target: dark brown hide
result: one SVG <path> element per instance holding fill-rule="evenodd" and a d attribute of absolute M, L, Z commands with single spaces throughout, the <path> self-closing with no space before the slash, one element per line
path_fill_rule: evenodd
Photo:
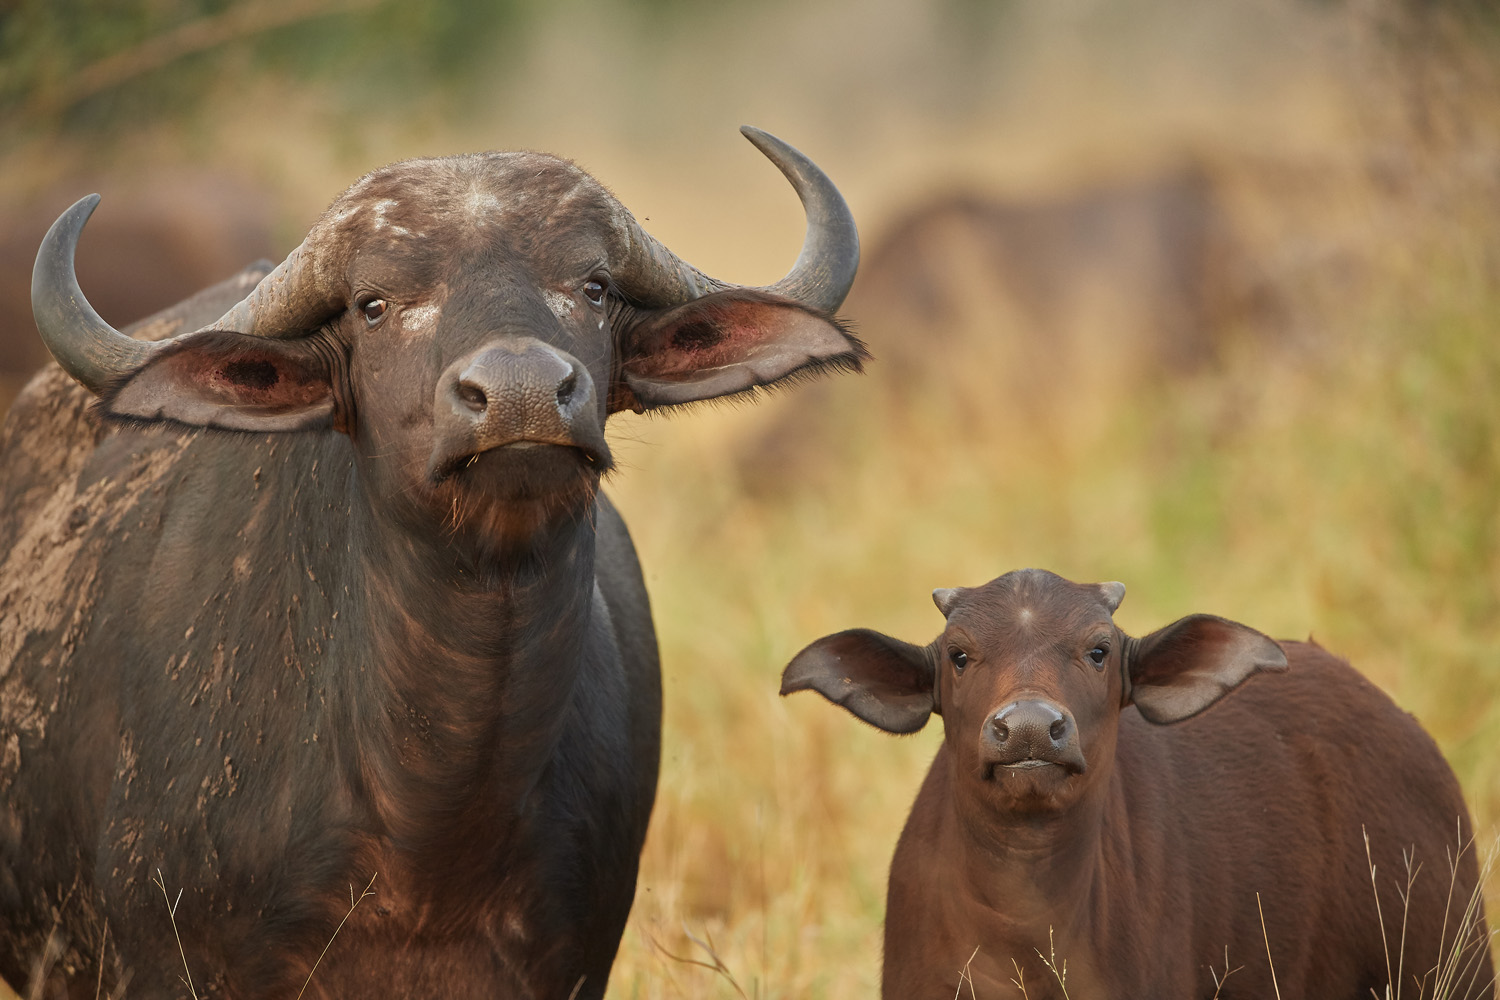
<path fill-rule="evenodd" d="M 1101 1000 L 1223 998 L 1367 999 L 1399 975 L 1403 997 L 1492 997 L 1493 978 L 1469 818 L 1454 776 L 1419 725 L 1347 664 L 1311 643 L 1275 643 L 1246 627 L 1209 616 L 1192 616 L 1138 641 L 1122 634 L 1110 620 L 1122 587 L 1075 585 L 1043 571 L 1026 569 L 977 588 L 937 592 L 947 629 L 925 648 L 882 637 L 860 646 L 845 633 L 814 642 L 787 666 L 782 693 L 811 687 L 829 696 L 862 687 L 891 704 L 927 697 L 925 711 L 940 707 L 946 736 L 918 796 L 891 863 L 882 994 L 890 1000 L 1089 997 Z M 911 682 L 894 685 L 893 650 L 903 650 Z M 1135 703 L 1180 720 L 1169 725 L 1149 723 Z M 1050 729 L 1013 722 L 1027 705 Z M 1405 910 L 1408 856 L 1416 871 Z M 1372 890 L 1365 837 L 1377 872 Z M 846 697 L 846 708 L 880 724 Z"/>
<path fill-rule="evenodd" d="M 37 327 L 66 371 L 44 370 L 15 403 L 0 438 L 0 974 L 24 990 L 84 994 L 185 997 L 183 957 L 200 997 L 600 998 L 629 909 L 659 768 L 660 678 L 647 596 L 628 532 L 599 486 L 611 463 L 603 425 L 616 404 L 646 408 L 705 399 L 822 370 L 858 368 L 864 351 L 831 317 L 858 260 L 852 220 L 829 180 L 784 143 L 753 133 L 811 206 L 803 260 L 770 290 L 739 290 L 697 274 L 648 237 L 603 187 L 573 164 L 537 153 L 493 153 L 396 164 L 369 175 L 340 197 L 279 267 L 252 271 L 123 335 L 93 313 L 75 279 L 72 249 L 97 199 L 80 200 L 47 234 L 32 280 Z"/>

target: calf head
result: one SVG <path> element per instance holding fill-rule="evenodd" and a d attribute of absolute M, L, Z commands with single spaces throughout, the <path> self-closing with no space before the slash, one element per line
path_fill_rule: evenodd
<path fill-rule="evenodd" d="M 947 621 L 944 631 L 930 644 L 921 647 L 869 630 L 846 631 L 817 640 L 797 655 L 784 671 L 781 694 L 812 688 L 865 721 L 894 734 L 922 729 L 932 712 L 943 716 L 946 744 L 964 791 L 1008 812 L 1060 809 L 1077 799 L 1113 759 L 1120 711 L 1131 704 L 1151 723 L 1170 724 L 1201 712 L 1256 672 L 1286 669 L 1286 658 L 1275 641 L 1245 626 L 1210 615 L 1192 615 L 1140 639 L 1128 637 L 1111 620 L 1125 592 L 1122 583 L 1079 585 L 1042 570 L 1020 570 L 979 587 L 936 590 L 932 597 Z"/>
<path fill-rule="evenodd" d="M 859 368 L 865 350 L 831 318 L 853 280 L 859 248 L 852 216 L 830 181 L 800 153 L 767 134 L 748 128 L 744 132 L 789 178 L 808 210 L 808 232 L 799 261 L 782 281 L 759 290 L 707 278 L 652 239 L 603 186 L 571 163 L 536 153 L 491 153 L 397 163 L 365 176 L 332 204 L 298 247 L 239 304 L 209 327 L 159 342 L 139 342 L 112 329 L 89 307 L 73 277 L 73 249 L 98 196 L 82 199 L 56 222 L 38 254 L 32 293 L 38 329 L 63 368 L 94 393 L 105 416 L 258 432 L 334 428 L 351 436 L 368 493 L 457 530 L 459 520 L 502 534 L 532 520 L 515 513 L 528 506 L 549 516 L 589 498 L 612 461 L 602 428 L 610 412 L 671 406 L 749 390 L 822 368 Z"/>

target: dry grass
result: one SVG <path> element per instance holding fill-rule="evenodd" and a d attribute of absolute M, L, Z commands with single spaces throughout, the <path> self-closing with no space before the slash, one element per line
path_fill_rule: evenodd
<path fill-rule="evenodd" d="M 712 273 L 768 282 L 787 265 L 801 226 L 783 187 L 731 134 L 741 120 L 768 126 L 815 155 L 847 192 L 872 246 L 894 217 L 923 196 L 958 184 L 1025 200 L 1194 156 L 1214 174 L 1235 228 L 1280 303 L 1277 325 L 1228 331 L 1207 365 L 1166 371 L 1114 337 L 1112 300 L 1078 306 L 1079 339 L 1065 359 L 1002 311 L 981 279 L 931 349 L 902 351 L 879 314 L 853 314 L 880 358 L 865 378 L 666 419 L 619 418 L 610 435 L 625 469 L 610 485 L 640 547 L 660 634 L 666 685 L 663 777 L 634 909 L 611 981 L 610 998 L 861 998 L 876 995 L 888 859 L 939 733 L 892 739 L 813 699 L 778 699 L 779 670 L 806 641 L 857 624 L 924 642 L 940 624 L 925 594 L 1029 565 L 1130 586 L 1120 623 L 1136 633 L 1194 611 L 1215 611 L 1285 637 L 1308 636 L 1345 655 L 1421 719 L 1453 762 L 1482 831 L 1500 818 L 1500 409 L 1499 98 L 1491 67 L 1397 56 L 1356 16 L 1374 5 L 1143 3 L 1124 25 L 1102 4 L 1021 4 L 967 80 L 930 6 L 884 0 L 869 17 L 850 0 L 821 0 L 789 41 L 784 9 L 708 14 L 672 38 L 639 36 L 580 65 L 573 17 L 545 23 L 524 70 L 532 90 L 459 127 L 369 120 L 336 142 L 325 139 L 338 107 L 267 83 L 223 101 L 225 126 L 149 132 L 115 150 L 121 164 L 145 170 L 156 156 L 234 162 L 272 183 L 288 207 L 287 245 L 328 198 L 360 171 L 403 155 L 495 146 L 556 149 L 599 173 L 663 240 Z M 47 144 L 0 163 L 13 192 L 35 190 L 69 151 Z M 750 463 L 778 424 L 822 435 L 816 458 Z"/>

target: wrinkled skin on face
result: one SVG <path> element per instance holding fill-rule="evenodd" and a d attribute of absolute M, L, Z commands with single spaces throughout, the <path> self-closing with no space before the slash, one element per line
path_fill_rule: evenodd
<path fill-rule="evenodd" d="M 784 671 L 782 693 L 812 688 L 881 730 L 899 733 L 919 730 L 933 712 L 943 716 L 944 737 L 891 860 L 882 995 L 940 1000 L 971 993 L 981 998 L 1250 998 L 1271 994 L 1351 999 L 1382 993 L 1387 974 L 1384 931 L 1376 920 L 1368 871 L 1403 871 L 1415 858 L 1443 873 L 1409 885 L 1400 924 L 1409 968 L 1430 983 L 1435 962 L 1459 960 L 1462 995 L 1494 995 L 1483 915 L 1463 912 L 1479 878 L 1471 848 L 1469 818 L 1453 774 L 1416 722 L 1349 667 L 1313 644 L 1278 643 L 1243 625 L 1210 615 L 1192 615 L 1139 639 L 1125 635 L 1111 619 L 1125 592 L 1121 584 L 1079 585 L 1041 570 L 1021 570 L 979 587 L 934 591 L 945 629 L 923 647 L 868 630 L 849 630 L 814 641 Z M 1250 956 L 1273 953 L 1278 984 Z"/>
<path fill-rule="evenodd" d="M 657 292 L 616 283 L 612 273 L 632 252 L 628 216 L 603 187 L 572 164 L 541 154 L 513 153 L 406 162 L 375 172 L 351 188 L 323 216 L 293 257 L 304 285 L 296 308 L 282 310 L 279 326 L 240 305 L 208 331 L 175 341 L 159 358 L 111 380 L 101 401 L 110 416 L 274 430 L 328 423 L 352 436 L 373 491 L 393 500 L 393 515 L 441 523 L 498 543 L 531 535 L 551 511 L 582 508 L 612 463 L 602 426 L 612 410 L 672 405 L 755 388 L 806 370 L 859 366 L 864 350 L 832 322 L 806 305 L 756 290 L 727 288 L 665 309 L 636 297 Z M 278 272 L 266 284 L 292 280 Z"/>

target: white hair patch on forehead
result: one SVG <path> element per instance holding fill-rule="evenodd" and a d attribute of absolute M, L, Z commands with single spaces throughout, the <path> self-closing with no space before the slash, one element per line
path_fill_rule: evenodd
<path fill-rule="evenodd" d="M 546 302 L 553 313 L 560 319 L 565 319 L 571 315 L 576 305 L 575 300 L 567 294 L 553 290 L 547 290 L 544 295 Z"/>
<path fill-rule="evenodd" d="M 382 199 L 374 204 L 373 208 L 375 215 L 374 229 L 379 230 L 384 229 L 390 226 L 403 232 L 407 232 L 403 228 L 394 226 L 387 220 L 386 215 L 391 209 L 399 207 L 399 203 L 392 199 Z"/>
<path fill-rule="evenodd" d="M 425 303 L 425 304 L 409 308 L 403 311 L 403 327 L 412 328 L 427 327 L 434 326 L 441 312 L 439 305 L 433 303 Z"/>
<path fill-rule="evenodd" d="M 471 188 L 465 201 L 464 208 L 465 213 L 479 223 L 484 225 L 488 216 L 500 214 L 503 210 L 504 206 L 500 199 L 493 193 L 476 186 Z"/>

